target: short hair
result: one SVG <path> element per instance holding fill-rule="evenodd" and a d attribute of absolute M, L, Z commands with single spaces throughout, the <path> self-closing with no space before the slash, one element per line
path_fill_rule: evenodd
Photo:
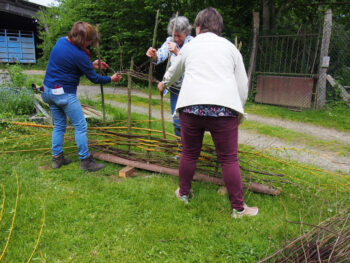
<path fill-rule="evenodd" d="M 98 35 L 96 29 L 90 24 L 86 22 L 85 22 L 77 21 L 79 22 L 75 22 L 72 28 L 68 34 L 69 40 L 70 38 L 71 43 L 77 46 L 82 49 L 83 49 L 85 44 L 87 41 L 91 41 L 91 46 L 95 46 L 97 44 L 98 40 Z"/>
<path fill-rule="evenodd" d="M 215 8 L 209 7 L 199 12 L 196 17 L 194 24 L 194 27 L 200 27 L 200 33 L 211 32 L 216 34 L 220 36 L 223 28 L 223 21 L 222 17 L 219 13 Z"/>
<path fill-rule="evenodd" d="M 192 27 L 190 24 L 188 19 L 184 16 L 178 16 L 177 19 L 175 28 L 175 32 L 179 32 L 184 33 L 187 35 L 190 35 L 191 33 Z M 176 17 L 172 17 L 169 22 L 167 32 L 168 30 L 168 35 L 171 36 L 173 31 L 174 24 L 176 19 Z"/>

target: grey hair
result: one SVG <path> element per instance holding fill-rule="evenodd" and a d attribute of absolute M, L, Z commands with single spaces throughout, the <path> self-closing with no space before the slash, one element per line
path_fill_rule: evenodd
<path fill-rule="evenodd" d="M 178 16 L 177 18 L 175 32 L 184 33 L 187 35 L 190 35 L 191 33 L 192 27 L 189 22 L 189 20 L 184 16 Z M 171 36 L 172 34 L 173 29 L 175 21 L 175 17 L 172 17 L 169 22 L 167 32 L 168 30 L 168 35 Z"/>

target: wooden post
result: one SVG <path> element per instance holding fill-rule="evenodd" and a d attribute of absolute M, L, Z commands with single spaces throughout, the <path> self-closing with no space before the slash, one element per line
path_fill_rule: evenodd
<path fill-rule="evenodd" d="M 131 58 L 130 67 L 130 69 L 127 75 L 128 75 L 128 121 L 127 119 L 128 135 L 132 134 L 131 133 L 131 83 L 132 79 L 131 77 L 131 73 L 133 69 L 134 63 L 133 58 Z M 128 151 L 130 151 L 130 145 L 128 145 Z"/>
<path fill-rule="evenodd" d="M 320 109 L 324 107 L 326 102 L 326 86 L 327 70 L 329 65 L 329 61 L 328 52 L 331 34 L 332 22 L 332 13 L 331 9 L 329 9 L 325 12 L 323 30 L 323 35 L 320 53 L 319 74 L 317 83 L 316 92 L 316 109 Z"/>
<path fill-rule="evenodd" d="M 152 119 L 152 90 L 153 70 L 153 58 L 150 58 L 150 62 L 148 79 L 149 97 L 149 139 L 151 139 Z M 158 9 L 156 14 L 154 32 L 153 34 L 152 47 L 155 47 L 156 41 L 157 31 L 158 25 L 160 21 L 159 16 L 159 9 Z M 149 151 L 147 151 L 148 160 L 149 158 L 150 160 L 151 155 Z"/>
<path fill-rule="evenodd" d="M 101 96 L 102 102 L 103 118 L 103 122 L 107 121 L 106 120 L 106 115 L 104 99 L 104 95 L 103 84 L 100 84 Z M 98 41 L 96 46 L 98 57 L 99 63 L 100 75 L 102 75 L 101 60 L 100 50 L 99 46 L 99 42 Z M 96 30 L 98 38 L 99 40 L 99 32 L 98 28 L 99 26 L 97 23 L 96 28 Z"/>
<path fill-rule="evenodd" d="M 174 41 L 174 38 L 176 27 L 178 15 L 178 12 L 176 12 L 175 20 L 173 25 L 172 34 L 172 41 Z M 169 51 L 167 63 L 165 71 L 165 73 L 168 69 L 170 64 L 171 56 L 171 52 Z"/>
<path fill-rule="evenodd" d="M 161 95 L 161 122 L 162 126 L 163 138 L 166 139 L 165 123 L 164 120 L 164 103 L 163 92 Z M 173 27 L 172 34 L 172 39 L 174 42 L 174 37 L 177 21 L 178 16 L 178 12 L 177 11 Z M 166 67 L 165 72 L 167 71 L 170 64 L 171 56 L 171 52 L 169 51 L 167 64 Z"/>
<path fill-rule="evenodd" d="M 248 74 L 248 87 L 250 90 L 251 93 L 251 87 L 250 89 L 252 76 L 255 71 L 256 64 L 257 50 L 258 39 L 259 31 L 259 12 L 253 12 L 253 33 L 252 48 L 249 65 Z"/>
<path fill-rule="evenodd" d="M 165 121 L 164 118 L 164 97 L 162 93 L 161 95 L 161 102 L 160 100 L 161 106 L 161 121 L 163 136 L 164 139 L 166 139 Z"/>
<path fill-rule="evenodd" d="M 148 78 L 149 98 L 149 129 L 152 129 L 152 122 L 151 124 L 152 116 L 152 91 L 153 65 L 153 60 L 151 57 L 150 59 L 149 74 Z M 158 8 L 155 20 L 155 25 L 154 30 L 152 43 L 152 47 L 154 47 L 156 43 L 157 30 L 159 22 L 159 10 Z"/>

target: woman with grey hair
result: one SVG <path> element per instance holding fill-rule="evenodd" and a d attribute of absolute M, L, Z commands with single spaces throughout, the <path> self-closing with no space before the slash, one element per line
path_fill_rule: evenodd
<path fill-rule="evenodd" d="M 169 36 L 159 49 L 157 51 L 155 48 L 151 47 L 147 50 L 146 55 L 151 58 L 152 58 L 155 64 L 159 64 L 165 61 L 168 57 L 169 52 L 171 52 L 171 63 L 178 54 L 182 47 L 193 39 L 191 35 L 192 26 L 190 25 L 189 21 L 186 17 L 182 16 L 178 16 L 177 18 L 174 36 L 174 39 L 171 37 L 175 21 L 175 18 L 171 18 L 168 25 L 168 32 Z M 170 95 L 171 113 L 172 111 L 173 117 L 174 132 L 176 136 L 181 136 L 180 127 L 180 122 L 178 117 L 174 116 L 175 109 L 178 97 L 179 92 L 182 84 L 183 77 L 182 77 L 174 83 L 169 87 Z"/>

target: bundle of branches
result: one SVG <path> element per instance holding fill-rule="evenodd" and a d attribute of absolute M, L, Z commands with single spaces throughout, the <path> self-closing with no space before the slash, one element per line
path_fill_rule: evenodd
<path fill-rule="evenodd" d="M 350 207 L 348 207 L 343 215 L 337 215 L 324 221 L 315 227 L 310 231 L 294 240 L 282 249 L 258 262 L 300 262 L 298 263 L 307 262 L 334 262 L 339 263 L 346 262 L 350 262 Z M 312 226 L 313 225 L 302 223 L 297 224 Z M 297 222 L 288 222 L 292 224 Z"/>
<path fill-rule="evenodd" d="M 147 129 L 136 127 L 130 127 L 129 134 L 126 127 L 110 127 L 99 127 L 89 128 L 99 132 L 90 133 L 97 139 L 89 141 L 89 145 L 99 151 L 110 154 L 133 161 L 138 161 L 155 164 L 169 168 L 178 168 L 181 151 L 181 145 L 179 138 L 167 139 L 162 138 L 158 130 L 159 137 L 154 129 L 151 138 Z M 281 182 L 282 174 L 277 170 L 271 167 L 267 168 L 262 163 L 258 162 L 256 156 L 253 158 L 248 154 L 240 154 L 240 165 L 243 172 L 242 177 L 243 181 L 250 182 L 264 181 L 269 183 L 273 182 L 270 176 L 274 176 L 276 182 Z M 214 145 L 204 144 L 197 164 L 197 172 L 206 174 L 215 177 L 221 177 L 221 169 L 215 151 Z M 118 128 L 118 132 L 112 130 Z M 94 137 L 89 135 L 89 138 Z M 132 135 L 130 131 L 132 129 Z"/>

